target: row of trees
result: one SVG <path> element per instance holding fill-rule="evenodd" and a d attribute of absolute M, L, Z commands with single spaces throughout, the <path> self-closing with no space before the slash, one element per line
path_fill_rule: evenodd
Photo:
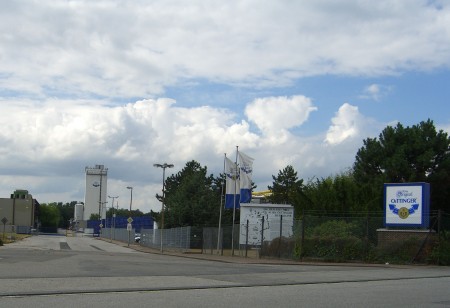
<path fill-rule="evenodd" d="M 57 202 L 49 203 L 44 203 L 40 204 L 39 209 L 39 220 L 41 224 L 41 227 L 48 228 L 61 228 L 65 229 L 70 226 L 70 222 L 74 217 L 74 213 L 75 205 L 79 202 L 75 201 L 72 201 L 68 203 Z M 132 210 L 131 215 L 129 209 L 113 209 L 109 208 L 106 214 L 107 217 L 112 217 L 114 213 L 119 217 L 139 217 L 147 215 L 156 216 L 159 214 L 152 212 L 148 213 L 144 213 L 138 209 Z M 99 220 L 99 214 L 92 214 L 89 220 Z"/>
<path fill-rule="evenodd" d="M 297 177 L 297 173 L 292 166 L 288 166 L 273 177 L 273 186 L 269 187 L 273 192 L 272 201 L 276 203 L 289 203 L 294 205 L 297 214 L 307 211 L 314 211 L 320 213 L 346 213 L 377 212 L 383 211 L 383 183 L 425 182 L 430 183 L 431 189 L 431 210 L 443 210 L 450 213 L 450 139 L 446 132 L 436 130 L 432 121 L 428 120 L 412 127 L 405 127 L 399 123 L 396 127 L 387 126 L 377 138 L 369 138 L 363 141 L 363 146 L 358 150 L 353 167 L 346 172 L 325 178 L 310 180 L 306 183 Z"/>
<path fill-rule="evenodd" d="M 63 204 L 62 202 L 44 203 L 40 204 L 39 209 L 39 220 L 41 224 L 41 227 L 48 228 L 67 228 L 70 224 L 70 220 L 73 218 L 75 205 L 78 201 L 71 201 L 73 202 Z"/>

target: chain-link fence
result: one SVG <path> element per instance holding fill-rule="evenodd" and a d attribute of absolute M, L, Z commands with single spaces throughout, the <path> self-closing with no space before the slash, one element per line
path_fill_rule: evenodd
<path fill-rule="evenodd" d="M 130 231 L 124 228 L 103 228 L 100 235 L 102 238 L 107 239 L 139 244 L 140 245 L 157 249 L 183 251 L 181 252 L 191 251 L 196 249 L 200 250 L 202 245 L 201 228 L 185 227 L 181 227 L 177 228 L 160 230 L 162 229 L 141 229 L 140 233 L 136 234 L 134 228 Z"/>
<path fill-rule="evenodd" d="M 140 245 L 157 249 L 170 250 L 175 250 L 184 252 L 191 249 L 191 237 L 192 227 L 181 227 L 180 228 L 166 229 L 155 229 L 157 230 L 149 229 L 142 229 L 140 235 L 141 236 Z"/>
<path fill-rule="evenodd" d="M 235 225 L 234 239 L 232 241 L 232 227 L 223 227 L 219 235 L 218 228 L 204 228 L 202 253 L 221 254 L 231 254 L 249 257 L 290 259 L 306 261 L 392 263 L 428 263 L 450 265 L 450 215 L 439 212 L 430 216 L 430 229 L 385 228 L 383 216 L 345 217 L 311 216 L 305 214 L 302 220 L 294 221 L 283 221 L 281 216 L 279 220 L 263 221 L 253 224 L 246 223 L 239 225 Z"/>
<path fill-rule="evenodd" d="M 225 226 L 221 228 L 221 231 L 219 235 L 218 228 L 211 227 L 203 228 L 202 241 L 202 253 L 211 254 L 229 255 L 234 254 L 242 255 L 241 249 L 243 246 L 239 244 L 239 235 L 240 225 L 235 224 L 233 230 L 233 226 Z"/>
<path fill-rule="evenodd" d="M 102 228 L 101 231 L 100 236 L 105 239 L 115 240 L 125 242 L 131 241 L 129 242 L 131 243 L 135 242 L 135 228 L 130 231 L 129 231 L 125 228 Z"/>
<path fill-rule="evenodd" d="M 140 233 L 140 245 L 165 250 L 175 250 L 185 252 L 201 252 L 207 254 L 236 255 L 252 258 L 277 258 L 307 261 L 342 262 L 395 263 L 426 263 L 450 265 L 450 214 L 439 212 L 430 216 L 430 229 L 410 228 L 384 228 L 384 216 L 365 216 L 339 217 L 304 215 L 302 220 L 293 221 L 285 220 L 281 217 L 277 220 L 261 221 L 252 224 L 248 222 L 238 225 L 221 227 L 220 234 L 218 228 L 186 227 L 160 230 L 142 229 Z M 130 241 L 134 242 L 134 230 L 103 228 L 101 237 L 127 242 L 130 234 Z"/>

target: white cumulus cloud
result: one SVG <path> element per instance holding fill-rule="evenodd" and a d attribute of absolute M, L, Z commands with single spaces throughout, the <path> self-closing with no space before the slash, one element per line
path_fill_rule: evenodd
<path fill-rule="evenodd" d="M 317 107 L 313 106 L 311 99 L 300 95 L 289 97 L 270 97 L 257 99 L 246 106 L 245 113 L 249 120 L 254 123 L 265 135 L 277 135 L 297 126 L 302 125 L 308 118 L 311 112 L 316 111 Z"/>
<path fill-rule="evenodd" d="M 347 103 L 344 103 L 339 109 L 335 116 L 332 120 L 332 124 L 328 130 L 325 141 L 329 144 L 338 144 L 355 137 L 359 135 L 359 130 L 361 127 L 361 116 L 359 113 L 358 108 Z"/>

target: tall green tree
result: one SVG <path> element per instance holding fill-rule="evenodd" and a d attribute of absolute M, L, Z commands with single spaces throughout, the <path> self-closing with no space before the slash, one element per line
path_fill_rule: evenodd
<path fill-rule="evenodd" d="M 73 202 L 63 204 L 62 202 L 58 202 L 57 205 L 56 205 L 59 211 L 60 215 L 60 219 L 58 227 L 63 228 L 68 228 L 70 225 L 70 220 L 73 219 L 75 206 L 77 203 L 77 201 L 71 201 Z"/>
<path fill-rule="evenodd" d="M 57 204 L 58 203 L 48 203 L 50 204 L 42 203 L 44 204 L 40 204 L 39 218 L 40 224 L 41 222 L 41 227 L 48 228 L 57 228 L 61 217 L 60 214 Z"/>
<path fill-rule="evenodd" d="M 269 200 L 274 203 L 285 204 L 294 204 L 296 197 L 303 185 L 303 180 L 298 179 L 297 173 L 291 165 L 287 165 L 282 171 L 281 169 L 276 177 L 272 175 L 273 181 L 272 186 L 268 186 L 268 189 L 272 191 L 272 195 Z"/>
<path fill-rule="evenodd" d="M 304 209 L 304 201 L 305 197 L 303 193 L 303 180 L 298 178 L 297 173 L 291 165 L 287 165 L 284 169 L 279 171 L 277 176 L 272 175 L 273 181 L 272 186 L 268 186 L 268 189 L 272 191 L 271 197 L 269 198 L 270 202 L 277 204 L 290 204 L 294 207 L 294 211 L 296 218 L 300 217 Z"/>
<path fill-rule="evenodd" d="M 217 187 L 217 179 L 214 179 L 213 175 L 207 175 L 207 168 L 201 166 L 197 161 L 189 161 L 181 171 L 168 177 L 165 182 L 165 201 L 164 224 L 165 228 L 184 226 L 208 226 L 217 225 L 219 217 L 220 195 L 220 191 Z M 162 200 L 162 196 L 157 195 L 158 200 Z"/>
<path fill-rule="evenodd" d="M 307 212 L 312 212 L 318 215 L 325 214 L 346 214 L 356 212 L 366 211 L 366 209 L 361 207 L 359 199 L 359 190 L 351 172 L 347 172 L 334 176 L 330 176 L 326 178 L 311 180 L 304 186 L 303 190 L 305 207 L 304 207 Z"/>
<path fill-rule="evenodd" d="M 100 215 L 97 213 L 91 213 L 90 218 L 89 216 L 89 220 L 100 220 Z"/>
<path fill-rule="evenodd" d="M 364 141 L 364 146 L 358 150 L 353 170 L 356 181 L 361 185 L 361 189 L 366 193 L 366 200 L 375 200 L 379 211 L 382 206 L 382 183 L 427 182 L 431 184 L 431 207 L 435 210 L 439 209 L 450 210 L 450 205 L 447 201 L 450 193 L 450 139 L 446 132 L 436 130 L 433 121 L 428 120 L 408 128 L 399 123 L 395 127 L 387 126 L 377 138 L 369 138 Z"/>

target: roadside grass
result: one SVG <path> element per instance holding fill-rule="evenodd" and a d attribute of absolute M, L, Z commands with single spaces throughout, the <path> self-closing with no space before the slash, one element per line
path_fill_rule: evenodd
<path fill-rule="evenodd" d="M 7 233 L 0 233 L 0 245 L 5 244 L 13 243 L 13 242 L 22 240 L 30 236 L 29 234 L 25 234 Z"/>

